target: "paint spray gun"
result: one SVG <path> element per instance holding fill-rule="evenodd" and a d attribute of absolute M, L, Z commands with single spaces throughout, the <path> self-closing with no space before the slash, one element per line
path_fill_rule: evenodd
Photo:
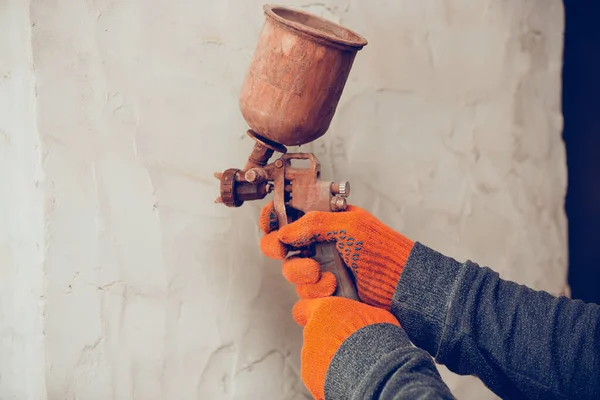
<path fill-rule="evenodd" d="M 325 134 L 334 115 L 357 52 L 368 43 L 365 39 L 352 31 L 312 14 L 280 6 L 265 5 L 263 9 L 266 17 L 264 25 L 240 94 L 239 103 L 242 114 L 251 129 L 246 133 L 256 142 L 244 169 L 233 168 L 214 174 L 220 181 L 220 197 L 215 201 L 230 207 L 240 207 L 245 201 L 263 199 L 272 191 L 274 206 L 280 228 L 311 211 L 341 212 L 346 210 L 350 187 L 348 182 L 321 181 L 319 160 L 311 153 L 288 153 L 285 146 L 298 146 L 312 142 Z M 321 265 L 321 270 L 335 273 L 337 286 L 334 295 L 358 300 L 354 278 L 337 251 L 334 243 L 316 243 L 311 250 L 312 257 Z M 281 153 L 274 162 L 268 163 L 274 153 Z"/>

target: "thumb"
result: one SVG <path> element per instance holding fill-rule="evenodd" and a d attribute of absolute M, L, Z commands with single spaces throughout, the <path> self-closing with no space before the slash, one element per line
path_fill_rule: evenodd
<path fill-rule="evenodd" d="M 324 212 L 309 212 L 296 221 L 290 224 L 284 226 L 279 229 L 278 236 L 279 240 L 284 243 L 294 247 L 305 247 L 312 243 L 333 240 L 340 229 L 344 229 L 345 222 L 344 213 Z"/>

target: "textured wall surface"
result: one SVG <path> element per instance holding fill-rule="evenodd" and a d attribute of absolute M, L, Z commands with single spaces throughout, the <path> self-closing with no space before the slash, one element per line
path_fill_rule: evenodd
<path fill-rule="evenodd" d="M 43 321 L 46 314 L 45 287 L 43 272 L 45 246 L 44 211 L 43 207 L 44 195 L 42 188 L 43 179 L 40 140 L 36 124 L 36 107 L 31 45 L 31 34 L 28 7 L 21 1 L 0 2 L 0 399 L 45 399 L 44 377 L 46 366 L 44 359 Z"/>
<path fill-rule="evenodd" d="M 219 189 L 212 172 L 243 165 L 252 145 L 238 109 L 237 96 L 263 22 L 261 1 L 171 1 L 161 0 L 31 1 L 7 0 L 0 14 L 0 47 L 7 56 L 0 60 L 0 159 L 2 186 L 0 244 L 0 354 L 1 398 L 62 399 L 307 399 L 299 374 L 300 330 L 289 315 L 296 293 L 281 277 L 278 263 L 266 260 L 258 250 L 258 202 L 233 210 L 212 203 Z M 558 294 L 565 291 L 566 254 L 565 221 L 562 209 L 566 182 L 560 101 L 563 11 L 560 0 L 334 1 L 323 3 L 282 1 L 337 21 L 363 34 L 370 43 L 358 56 L 329 134 L 307 147 L 321 159 L 324 176 L 353 182 L 352 203 L 365 207 L 394 228 L 457 259 L 471 259 L 494 268 L 507 278 Z M 462 399 L 493 398 L 474 378 L 459 378 L 441 369 L 455 394 Z"/>

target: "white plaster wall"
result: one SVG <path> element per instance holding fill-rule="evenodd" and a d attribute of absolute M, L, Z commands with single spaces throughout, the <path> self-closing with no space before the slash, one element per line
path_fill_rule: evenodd
<path fill-rule="evenodd" d="M 43 179 L 41 151 L 36 122 L 36 110 L 34 78 L 32 58 L 30 21 L 28 8 L 16 1 L 0 2 L 0 399 L 45 399 L 44 325 L 45 309 L 43 264 L 45 249 L 45 241 L 43 191 L 40 186 Z"/>
<path fill-rule="evenodd" d="M 265 259 L 258 250 L 258 202 L 233 210 L 212 203 L 219 189 L 211 173 L 244 164 L 252 145 L 236 99 L 264 19 L 259 1 L 74 0 L 32 1 L 6 0 L 0 18 L 0 48 L 11 55 L 0 62 L 0 145 L 2 173 L 0 330 L 1 398 L 62 399 L 300 399 L 308 397 L 298 374 L 301 331 L 289 316 L 296 294 L 280 275 L 279 264 Z M 399 231 L 459 259 L 469 258 L 494 268 L 507 278 L 558 294 L 566 291 L 566 224 L 562 209 L 566 182 L 560 101 L 563 12 L 560 0 L 461 0 L 381 1 L 337 0 L 324 3 L 281 1 L 314 12 L 357 30 L 371 42 L 360 52 L 329 134 L 309 147 L 323 162 L 323 176 L 352 181 L 352 202 L 368 209 Z M 474 378 L 457 378 L 442 369 L 456 396 L 465 399 L 493 398 Z"/>

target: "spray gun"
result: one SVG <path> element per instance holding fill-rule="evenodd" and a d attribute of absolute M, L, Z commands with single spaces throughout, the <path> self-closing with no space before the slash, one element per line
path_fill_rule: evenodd
<path fill-rule="evenodd" d="M 365 39 L 352 31 L 315 15 L 281 6 L 265 5 L 263 9 L 266 17 L 263 28 L 241 91 L 239 102 L 242 114 L 250 128 L 246 133 L 256 142 L 243 170 L 233 168 L 214 174 L 220 181 L 220 197 L 215 201 L 230 207 L 239 207 L 246 201 L 263 199 L 271 192 L 279 227 L 290 223 L 311 211 L 342 212 L 346 210 L 350 187 L 348 182 L 321 181 L 319 160 L 311 153 L 288 153 L 286 146 L 298 146 L 312 142 L 325 134 L 331 122 L 357 52 L 368 43 Z M 316 243 L 310 250 L 312 258 L 320 264 L 321 270 L 331 272 L 337 277 L 337 287 L 334 295 L 358 300 L 354 279 L 335 247 L 335 242 Z M 276 161 L 268 163 L 274 153 L 279 153 Z M 302 161 L 307 167 L 298 166 Z"/>

